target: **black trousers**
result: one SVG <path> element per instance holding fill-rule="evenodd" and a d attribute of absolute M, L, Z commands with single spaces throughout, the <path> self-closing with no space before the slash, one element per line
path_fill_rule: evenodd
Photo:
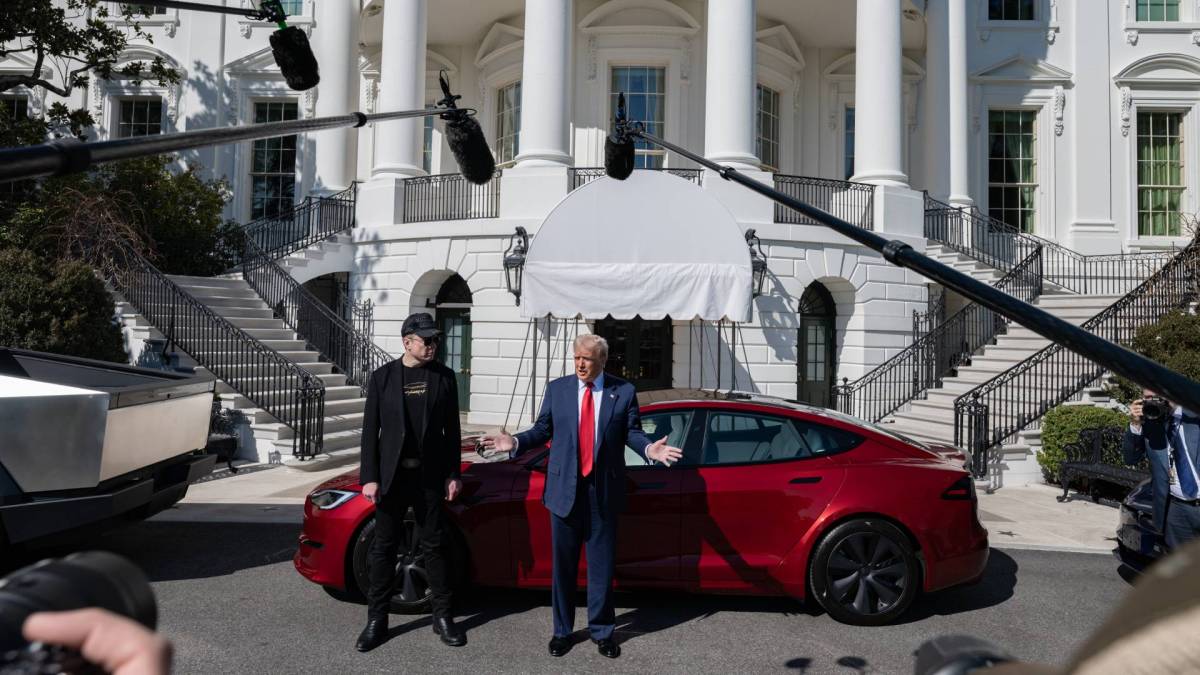
<path fill-rule="evenodd" d="M 427 488 L 422 484 L 421 469 L 398 469 L 388 492 L 376 506 L 376 526 L 373 544 L 369 552 L 368 567 L 370 586 L 368 594 L 368 618 L 387 618 L 395 580 L 397 555 L 404 536 L 405 516 L 409 506 L 413 508 L 417 528 L 413 534 L 418 540 L 412 551 L 403 553 L 420 553 L 423 557 L 434 617 L 449 617 L 451 605 L 447 554 L 447 521 L 442 505 L 444 491 Z"/>

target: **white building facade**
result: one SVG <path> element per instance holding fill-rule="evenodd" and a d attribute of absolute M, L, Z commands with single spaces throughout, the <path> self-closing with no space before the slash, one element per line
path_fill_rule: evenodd
<path fill-rule="evenodd" d="M 694 228 L 698 236 L 729 223 L 758 234 L 769 270 L 751 319 L 737 328 L 675 316 L 608 319 L 569 316 L 530 322 L 509 292 L 502 260 L 520 226 L 536 250 L 539 228 L 556 207 L 597 175 L 618 90 L 629 96 L 631 117 L 645 122 L 650 132 L 825 206 L 853 222 L 924 249 L 924 195 L 959 206 L 973 207 L 1033 234 L 1087 254 L 1161 249 L 1185 241 L 1182 215 L 1196 212 L 1200 178 L 1200 2 L 1194 0 L 329 0 L 292 0 L 293 22 L 308 31 L 321 66 L 322 84 L 306 93 L 286 88 L 266 43 L 274 25 L 171 8 L 142 22 L 155 40 L 129 48 L 129 61 L 160 56 L 185 76 L 178 87 L 95 82 L 74 101 L 94 111 L 97 139 L 286 119 L 419 108 L 437 103 L 439 71 L 477 114 L 502 171 L 490 185 L 475 188 L 451 176 L 458 170 L 437 123 L 408 120 L 194 152 L 183 159 L 230 183 L 229 217 L 245 222 L 278 212 L 309 195 L 328 195 L 357 184 L 357 224 L 346 252 L 294 271 L 299 281 L 342 274 L 354 299 L 374 302 L 376 343 L 394 355 L 401 351 L 400 324 L 411 311 L 431 311 L 446 325 L 451 363 L 460 373 L 469 422 L 490 425 L 528 419 L 546 377 L 565 372 L 569 337 L 590 328 L 613 338 L 615 368 L 644 387 L 728 385 L 828 405 L 830 384 L 862 375 L 912 342 L 913 313 L 926 311 L 927 280 L 820 226 L 778 212 L 772 203 L 666 152 L 639 147 L 639 167 L 668 169 L 718 200 L 727 211 Z M 4 99 L 35 113 L 50 102 L 34 92 L 9 91 Z M 11 58 L 0 70 L 27 66 Z"/>

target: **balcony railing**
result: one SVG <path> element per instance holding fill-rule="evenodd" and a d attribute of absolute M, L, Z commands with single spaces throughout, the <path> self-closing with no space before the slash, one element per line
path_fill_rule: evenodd
<path fill-rule="evenodd" d="M 568 169 L 569 190 L 572 191 L 592 181 L 605 176 L 605 170 L 601 167 L 573 167 Z M 703 177 L 703 170 L 699 169 L 664 168 L 640 168 L 634 170 L 643 171 L 647 170 L 654 171 L 662 171 L 690 181 L 698 185 L 702 185 Z"/>
<path fill-rule="evenodd" d="M 873 197 L 875 185 L 839 180 L 779 174 L 774 174 L 774 187 L 788 196 L 798 199 L 867 230 L 873 230 L 874 216 Z M 807 224 L 816 225 L 820 224 L 804 215 L 780 204 L 776 204 L 774 221 L 780 223 Z"/>
<path fill-rule="evenodd" d="M 323 240 L 334 234 L 354 228 L 357 190 L 357 182 L 344 191 L 325 197 L 307 197 L 292 208 L 275 216 L 260 218 L 245 224 L 246 237 L 255 244 L 257 250 L 276 260 Z"/>
<path fill-rule="evenodd" d="M 491 180 L 482 186 L 470 183 L 459 174 L 446 174 L 414 177 L 403 180 L 403 223 L 469 219 L 494 218 L 498 216 L 500 195 L 501 170 L 497 170 Z"/>

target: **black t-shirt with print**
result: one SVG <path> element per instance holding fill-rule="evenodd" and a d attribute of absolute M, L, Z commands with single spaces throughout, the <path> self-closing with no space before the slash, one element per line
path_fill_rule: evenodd
<path fill-rule="evenodd" d="M 424 366 L 410 367 L 402 363 L 403 390 L 405 411 L 406 428 L 405 439 L 401 454 L 401 458 L 415 458 L 420 456 L 420 444 L 424 434 L 425 414 L 428 394 L 429 372 Z"/>

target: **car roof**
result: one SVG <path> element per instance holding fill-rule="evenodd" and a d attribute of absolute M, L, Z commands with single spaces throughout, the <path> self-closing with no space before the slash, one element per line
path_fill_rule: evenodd
<path fill-rule="evenodd" d="M 759 393 L 734 390 L 725 390 L 682 388 L 668 389 L 638 392 L 638 406 L 656 403 L 703 402 L 723 401 L 756 404 L 788 410 L 794 410 L 817 414 L 828 413 L 826 409 L 801 403 L 796 401 Z"/>

